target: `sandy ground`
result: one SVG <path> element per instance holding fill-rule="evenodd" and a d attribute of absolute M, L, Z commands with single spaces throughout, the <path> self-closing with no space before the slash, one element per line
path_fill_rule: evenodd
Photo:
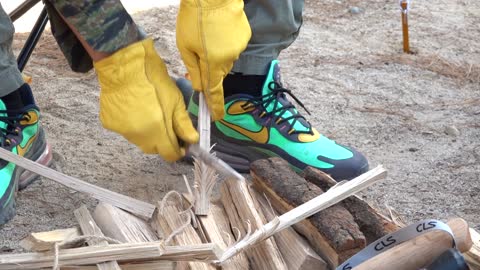
<path fill-rule="evenodd" d="M 447 219 L 458 216 L 466 219 L 473 228 L 480 229 L 480 120 L 480 2 L 467 0 L 439 0 L 432 2 L 416 1 L 410 14 L 411 41 L 415 55 L 405 55 L 401 51 L 400 15 L 396 0 L 387 1 L 331 0 L 319 2 L 310 0 L 306 4 L 304 26 L 298 40 L 280 56 L 284 81 L 300 98 L 312 113 L 310 120 L 319 130 L 340 142 L 355 146 L 366 154 L 372 166 L 383 164 L 389 171 L 389 178 L 361 194 L 380 207 L 387 205 L 400 213 L 409 222 L 427 218 Z M 98 86 L 94 73 L 76 74 L 70 72 L 50 34 L 45 34 L 26 70 L 34 79 L 33 87 L 43 114 L 43 124 L 55 154 L 55 169 L 98 185 L 150 202 L 158 201 L 166 191 L 172 189 L 185 190 L 180 174 L 187 174 L 191 180 L 193 167 L 185 163 L 167 164 L 158 157 L 144 155 L 120 137 L 101 128 L 98 117 Z M 30 232 L 69 227 L 75 224 L 73 210 L 84 204 L 93 207 L 96 202 L 82 194 L 71 191 L 47 179 L 42 179 L 18 195 L 18 213 L 12 222 L 0 229 L 0 250 L 19 250 L 17 242 Z M 153 9 L 134 16 L 137 20 L 155 39 L 159 50 L 168 64 L 172 75 L 180 76 L 185 71 L 175 48 L 174 31 L 176 7 Z M 18 35 L 15 46 L 20 47 L 26 35 Z M 353 14 L 348 10 L 355 6 L 361 8 L 361 13 Z"/>

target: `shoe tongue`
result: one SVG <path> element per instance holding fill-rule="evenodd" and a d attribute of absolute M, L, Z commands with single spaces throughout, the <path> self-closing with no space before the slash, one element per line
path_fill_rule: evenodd
<path fill-rule="evenodd" d="M 270 65 L 270 67 L 266 77 L 266 80 L 263 86 L 262 93 L 263 96 L 270 94 L 272 91 L 269 86 L 270 82 L 275 82 L 282 86 L 281 80 L 280 65 L 278 64 L 278 60 L 273 60 Z M 305 120 L 301 118 L 297 118 L 297 120 L 293 128 L 294 128 L 298 131 L 309 131 L 309 124 Z M 287 106 L 291 103 L 283 93 L 278 99 L 279 103 L 283 106 Z M 283 119 L 299 113 L 295 108 L 290 109 L 282 115 Z M 267 109 L 268 111 L 273 110 L 273 102 L 269 104 Z M 292 124 L 293 119 L 288 121 Z"/>

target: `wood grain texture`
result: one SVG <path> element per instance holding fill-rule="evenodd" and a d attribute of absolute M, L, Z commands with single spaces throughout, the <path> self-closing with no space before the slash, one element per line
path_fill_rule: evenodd
<path fill-rule="evenodd" d="M 148 243 L 136 243 L 114 244 L 106 246 L 93 246 L 59 250 L 59 266 L 68 265 L 90 265 L 115 260 L 120 263 L 124 262 L 139 261 L 143 260 L 148 261 L 162 260 L 173 261 L 207 261 L 218 260 L 222 254 L 220 249 L 214 244 L 205 244 L 186 246 L 164 246 L 162 242 L 152 242 Z M 38 269 L 52 267 L 54 262 L 54 257 L 51 251 L 42 253 L 27 253 L 0 255 L 0 270 Z"/>
<path fill-rule="evenodd" d="M 99 203 L 96 208 L 93 215 L 95 221 L 105 235 L 124 243 L 147 242 L 158 241 L 159 239 L 149 225 L 143 220 L 109 204 L 105 203 Z"/>
<path fill-rule="evenodd" d="M 155 223 L 154 227 L 161 231 L 161 233 L 166 238 L 170 236 L 173 232 L 184 225 L 186 220 L 186 215 L 179 215 L 184 209 L 174 201 L 170 201 L 163 206 L 159 204 L 158 208 L 155 212 L 151 223 Z M 169 245 L 175 245 L 180 247 L 190 245 L 202 243 L 201 239 L 191 224 L 187 224 L 182 231 L 175 235 Z M 177 269 L 207 270 L 212 270 L 216 268 L 207 263 L 199 262 L 190 262 L 186 263 L 177 263 Z M 163 211 L 158 210 L 163 208 Z"/>
<path fill-rule="evenodd" d="M 472 270 L 480 270 L 480 234 L 476 231 L 474 229 L 470 228 L 471 239 L 472 239 L 473 244 L 471 248 L 466 252 L 465 251 L 464 256 L 471 269 Z"/>
<path fill-rule="evenodd" d="M 281 253 L 287 265 L 289 270 L 328 270 L 328 265 L 312 248 L 293 228 L 288 228 L 275 234 L 274 237 Z M 270 209 L 271 207 L 266 198 L 260 194 L 256 193 L 257 200 L 264 213 L 267 220 L 273 220 L 277 215 L 274 209 Z"/>
<path fill-rule="evenodd" d="M 354 268 L 356 270 L 369 270 L 373 269 L 380 270 L 393 270 L 420 269 L 428 265 L 444 252 L 453 246 L 452 238 L 450 234 L 444 231 L 437 230 L 426 233 L 390 249 L 376 256 Z M 468 225 L 463 219 L 457 218 L 447 222 L 453 233 L 457 249 L 463 252 L 467 251 L 472 247 L 472 243 Z"/>
<path fill-rule="evenodd" d="M 221 249 L 226 249 L 228 245 L 233 243 L 235 240 L 235 238 L 231 231 L 230 225 L 225 211 L 221 203 L 217 202 L 211 202 L 208 214 L 205 216 L 198 216 L 198 219 L 207 238 L 209 242 L 217 244 Z M 241 253 L 236 256 L 225 262 L 221 265 L 222 269 L 227 270 L 245 270 L 249 269 L 249 263 L 245 253 Z"/>
<path fill-rule="evenodd" d="M 37 251 L 35 252 L 52 250 L 56 242 L 61 242 L 81 236 L 80 232 L 78 228 L 69 228 L 67 229 L 62 229 L 45 232 L 32 233 L 24 239 L 20 241 L 20 246 L 28 251 Z"/>
<path fill-rule="evenodd" d="M 98 236 L 102 237 L 104 235 L 100 229 L 96 224 L 88 209 L 83 204 L 80 208 L 75 210 L 74 214 L 77 220 L 84 235 Z M 97 264 L 98 270 L 122 270 L 116 261 L 110 261 L 103 263 Z M 88 245 L 93 246 L 98 245 L 103 246 L 107 246 L 108 242 L 104 240 L 99 240 L 93 239 L 88 241 Z"/>
<path fill-rule="evenodd" d="M 278 158 L 271 158 L 256 161 L 251 164 L 251 171 L 254 176 L 254 180 L 255 186 L 263 186 L 262 190 L 269 189 L 269 195 L 275 194 L 274 201 L 282 200 L 278 204 L 280 203 L 289 210 L 294 208 L 324 193 L 320 188 L 313 184 L 308 182 L 303 178 L 293 171 L 285 160 Z M 307 219 L 323 237 L 338 255 L 339 261 L 345 260 L 366 246 L 366 239 L 350 212 L 339 204 L 329 207 Z M 317 232 L 311 231 L 307 235 L 315 234 Z"/>
<path fill-rule="evenodd" d="M 359 225 L 360 229 L 365 236 L 368 244 L 390 233 L 397 231 L 400 227 L 385 217 L 358 196 L 354 195 L 341 202 L 342 206 L 349 211 L 354 218 L 355 222 Z M 317 169 L 308 166 L 302 173 L 302 176 L 309 182 L 314 184 L 319 187 L 324 191 L 328 190 L 338 183 L 327 174 Z"/>
<path fill-rule="evenodd" d="M 169 270 L 174 269 L 174 263 L 170 261 L 154 261 L 152 262 L 127 263 L 123 264 L 120 265 L 122 270 Z M 60 269 L 63 270 L 97 270 L 97 266 L 65 266 Z M 51 270 L 51 268 L 44 268 L 41 270 Z"/>
<path fill-rule="evenodd" d="M 52 169 L 10 152 L 0 147 L 0 158 L 13 163 L 27 170 L 52 180 L 69 188 L 89 195 L 99 200 L 99 201 L 108 203 L 132 213 L 141 216 L 148 218 L 152 216 L 155 209 L 154 205 L 111 191 L 107 189 L 99 187 L 89 183 L 56 171 Z"/>
<path fill-rule="evenodd" d="M 261 227 L 265 222 L 265 218 L 260 208 L 254 207 L 256 205 L 247 185 L 246 181 L 234 180 L 230 179 L 222 183 L 220 188 L 221 196 L 221 200 L 226 211 L 232 228 L 234 227 L 238 229 L 242 236 L 247 235 L 247 222 L 250 222 L 252 231 L 253 231 Z M 288 269 L 277 246 L 274 239 L 268 239 L 248 249 L 247 248 L 246 253 L 250 261 L 250 265 L 252 269 L 266 270 L 269 269 Z"/>

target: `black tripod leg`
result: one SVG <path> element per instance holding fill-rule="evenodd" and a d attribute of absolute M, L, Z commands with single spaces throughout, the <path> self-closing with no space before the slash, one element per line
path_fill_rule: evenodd
<path fill-rule="evenodd" d="M 44 7 L 31 32 L 26 41 L 24 46 L 21 51 L 17 59 L 18 67 L 20 71 L 23 71 L 35 47 L 43 32 L 48 21 L 48 17 L 47 12 L 45 7 Z"/>

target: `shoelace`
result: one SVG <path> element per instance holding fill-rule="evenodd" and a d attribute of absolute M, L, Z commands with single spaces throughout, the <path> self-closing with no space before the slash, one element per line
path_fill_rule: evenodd
<path fill-rule="evenodd" d="M 21 131 L 18 127 L 18 123 L 22 120 L 26 120 L 28 121 L 30 117 L 28 114 L 22 114 L 21 112 L 11 111 L 0 111 L 0 114 L 4 114 L 7 116 L 0 116 L 0 122 L 4 122 L 6 124 L 6 128 L 0 128 L 0 147 L 9 146 L 10 146 L 12 142 L 11 138 L 9 138 L 9 135 L 15 135 L 13 136 L 19 135 L 20 130 Z M 7 114 L 16 114 L 16 116 L 10 116 Z"/>
<path fill-rule="evenodd" d="M 289 130 L 288 134 L 300 134 L 298 133 L 313 134 L 312 125 L 307 121 L 305 117 L 298 112 L 293 104 L 289 102 L 286 98 L 286 94 L 293 98 L 298 105 L 302 108 L 310 115 L 310 112 L 306 108 L 302 102 L 288 89 L 284 88 L 280 83 L 272 81 L 274 82 L 270 82 L 268 86 L 271 91 L 270 93 L 262 96 L 253 98 L 248 101 L 251 101 L 242 106 L 243 109 L 248 109 L 260 105 L 264 108 L 267 108 L 273 101 L 273 107 L 272 111 L 268 112 L 265 111 L 261 113 L 260 117 L 273 117 L 274 121 L 270 121 L 269 126 L 273 125 L 273 123 L 280 124 L 286 121 L 289 123 Z M 302 119 L 308 124 L 307 130 L 295 130 L 294 127 L 295 123 L 300 119 Z M 280 99 L 287 101 L 287 104 L 279 107 Z M 288 110 L 292 115 L 283 119 L 282 117 Z M 289 110 L 294 108 L 296 112 L 292 111 Z M 289 120 L 293 120 L 294 120 L 290 123 Z"/>

